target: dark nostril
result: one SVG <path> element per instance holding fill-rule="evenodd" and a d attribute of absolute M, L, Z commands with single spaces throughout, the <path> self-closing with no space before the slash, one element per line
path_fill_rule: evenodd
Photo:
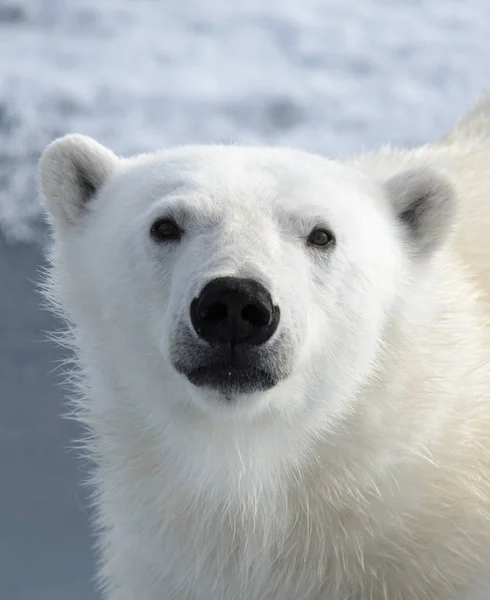
<path fill-rule="evenodd" d="M 223 320 L 227 317 L 228 313 L 228 309 L 226 305 L 222 302 L 215 302 L 202 308 L 199 312 L 200 318 L 206 321 L 211 322 L 218 322 Z"/>
<path fill-rule="evenodd" d="M 247 322 L 251 325 L 257 327 L 263 327 L 269 324 L 270 320 L 270 314 L 266 307 L 263 307 L 256 305 L 249 304 L 242 309 L 241 314 L 242 319 Z"/>

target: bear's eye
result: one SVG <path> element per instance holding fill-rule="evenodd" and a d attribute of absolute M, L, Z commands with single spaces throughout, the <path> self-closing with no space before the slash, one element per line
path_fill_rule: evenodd
<path fill-rule="evenodd" d="M 160 218 L 153 223 L 150 230 L 150 234 L 153 239 L 160 242 L 173 241 L 180 241 L 183 232 L 176 222 L 171 219 L 165 218 Z"/>
<path fill-rule="evenodd" d="M 307 239 L 307 244 L 311 246 L 322 247 L 332 246 L 335 242 L 335 238 L 331 231 L 327 229 L 322 227 L 318 227 L 313 229 L 310 233 Z"/>

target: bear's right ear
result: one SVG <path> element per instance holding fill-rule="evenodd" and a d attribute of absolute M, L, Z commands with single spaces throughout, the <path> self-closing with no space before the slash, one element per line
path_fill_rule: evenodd
<path fill-rule="evenodd" d="M 414 167 L 390 178 L 385 184 L 387 189 L 390 201 L 399 221 L 405 230 L 411 243 L 412 250 L 417 257 L 429 254 L 435 249 L 441 245 L 449 231 L 454 216 L 456 204 L 455 191 L 450 181 L 442 174 L 429 167 Z"/>
<path fill-rule="evenodd" d="M 45 150 L 41 157 L 39 166 L 41 186 L 48 212 L 59 222 L 73 224 L 86 209 L 88 204 L 94 197 L 110 176 L 118 160 L 115 154 L 89 137 L 76 134 L 71 134 L 58 139 L 51 143 Z"/>

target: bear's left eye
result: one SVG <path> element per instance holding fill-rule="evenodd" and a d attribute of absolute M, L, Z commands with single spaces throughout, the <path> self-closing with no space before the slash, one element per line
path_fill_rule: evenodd
<path fill-rule="evenodd" d="M 153 239 L 160 242 L 173 241 L 178 241 L 181 239 L 183 232 L 182 230 L 173 219 L 164 218 L 160 218 L 153 223 L 150 230 L 150 234 Z"/>
<path fill-rule="evenodd" d="M 323 247 L 332 246 L 335 242 L 335 238 L 332 232 L 325 228 L 321 227 L 317 227 L 312 230 L 307 238 L 307 242 L 309 246 Z"/>

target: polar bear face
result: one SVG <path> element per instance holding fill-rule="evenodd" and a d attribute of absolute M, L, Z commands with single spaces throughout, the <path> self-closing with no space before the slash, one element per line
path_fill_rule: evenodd
<path fill-rule="evenodd" d="M 402 303 L 417 264 L 428 259 L 444 237 L 452 212 L 452 191 L 445 179 L 425 169 L 409 171 L 384 182 L 372 181 L 352 168 L 305 153 L 282 149 L 226 147 L 188 147 L 122 160 L 89 138 L 70 136 L 52 143 L 41 159 L 41 182 L 54 229 L 52 292 L 75 324 L 82 360 L 89 375 L 126 398 L 183 413 L 196 410 L 203 414 L 249 418 L 262 414 L 294 415 L 313 407 L 332 412 L 347 409 L 358 388 L 374 374 L 385 328 Z"/>

